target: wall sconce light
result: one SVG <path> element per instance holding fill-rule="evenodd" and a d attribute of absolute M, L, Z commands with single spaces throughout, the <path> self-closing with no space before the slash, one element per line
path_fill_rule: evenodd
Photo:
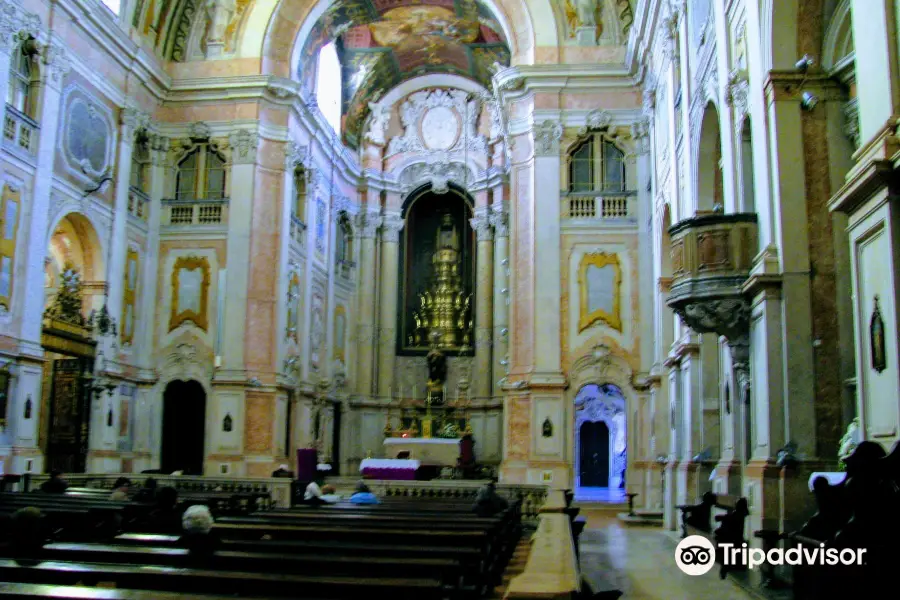
<path fill-rule="evenodd" d="M 804 54 L 795 64 L 795 66 L 799 71 L 804 72 L 808 71 L 811 66 L 815 64 L 815 59 L 808 54 Z"/>
<path fill-rule="evenodd" d="M 818 97 L 811 93 L 807 91 L 802 93 L 801 100 L 801 105 L 804 110 L 811 111 L 815 108 L 819 101 Z"/>

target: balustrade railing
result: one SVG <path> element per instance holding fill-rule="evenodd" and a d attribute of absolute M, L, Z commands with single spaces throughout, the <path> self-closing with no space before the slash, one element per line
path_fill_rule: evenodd
<path fill-rule="evenodd" d="M 38 133 L 40 128 L 37 122 L 8 104 L 6 104 L 5 117 L 3 136 L 4 142 L 11 144 L 32 155 L 36 155 Z"/>
<path fill-rule="evenodd" d="M 290 237 L 293 242 L 299 245 L 303 245 L 307 225 L 295 215 L 291 215 L 290 224 Z"/>
<path fill-rule="evenodd" d="M 163 209 L 162 224 L 172 226 L 209 225 L 222 225 L 227 223 L 229 201 L 225 199 L 218 200 L 198 199 L 183 200 L 166 199 L 162 200 Z"/>
<path fill-rule="evenodd" d="M 637 197 L 636 192 L 572 192 L 564 194 L 562 201 L 563 218 L 572 219 L 605 220 L 634 220 L 636 216 L 636 203 Z"/>
<path fill-rule="evenodd" d="M 150 197 L 145 193 L 132 185 L 129 189 L 128 204 L 128 214 L 138 220 L 146 222 L 148 218 Z"/>

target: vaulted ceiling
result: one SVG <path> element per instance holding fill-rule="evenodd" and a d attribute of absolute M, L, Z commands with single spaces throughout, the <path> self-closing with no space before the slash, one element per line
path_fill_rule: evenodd
<path fill-rule="evenodd" d="M 311 83 L 319 49 L 331 40 L 336 40 L 342 64 L 343 98 L 343 136 L 346 143 L 357 147 L 368 110 L 368 105 L 405 80 L 428 73 L 448 73 L 466 76 L 489 88 L 494 63 L 509 65 L 510 53 L 501 28 L 489 10 L 478 0 L 338 0 L 316 23 L 304 46 L 298 74 L 302 81 Z"/>

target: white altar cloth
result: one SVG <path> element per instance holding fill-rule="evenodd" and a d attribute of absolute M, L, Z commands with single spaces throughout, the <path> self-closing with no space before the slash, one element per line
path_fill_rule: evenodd
<path fill-rule="evenodd" d="M 460 439 L 434 438 L 384 438 L 385 454 L 390 457 L 396 457 L 399 452 L 409 451 L 409 459 L 417 460 L 426 465 L 456 466 L 460 451 L 459 447 Z"/>
<path fill-rule="evenodd" d="M 362 460 L 360 464 L 360 472 L 367 468 L 376 469 L 405 469 L 414 470 L 418 469 L 420 465 L 420 461 L 416 460 L 386 459 L 376 459 L 368 458 Z"/>

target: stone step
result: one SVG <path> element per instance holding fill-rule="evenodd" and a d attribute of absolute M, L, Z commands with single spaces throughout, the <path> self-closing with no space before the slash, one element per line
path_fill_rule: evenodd
<path fill-rule="evenodd" d="M 634 515 L 630 515 L 626 512 L 621 512 L 616 515 L 618 520 L 627 526 L 649 526 L 658 527 L 662 525 L 663 520 L 661 514 L 657 515 L 653 514 L 641 514 L 636 511 Z"/>

